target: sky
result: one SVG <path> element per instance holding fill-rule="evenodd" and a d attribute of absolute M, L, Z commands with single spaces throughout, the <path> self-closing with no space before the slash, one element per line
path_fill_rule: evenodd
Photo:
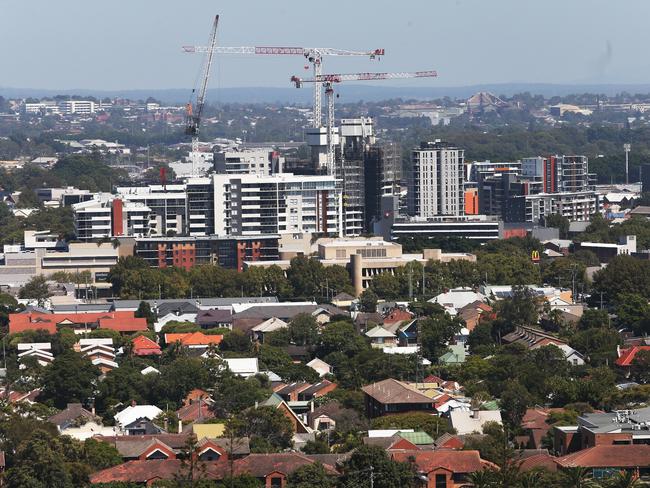
<path fill-rule="evenodd" d="M 406 71 L 437 69 L 437 80 L 402 80 L 382 83 L 415 86 L 460 86 L 497 83 L 544 83 L 571 84 L 650 83 L 650 57 L 646 56 L 650 38 L 647 21 L 650 16 L 650 0 L 641 0 L 265 0 L 0 0 L 0 87 L 55 89 L 83 88 L 96 90 L 193 88 L 202 63 L 201 55 L 182 53 L 181 45 L 206 45 L 215 13 L 220 15 L 218 43 L 224 46 L 250 46 L 261 45 L 327 47 L 360 50 L 384 48 L 387 54 L 378 62 L 363 58 L 325 58 L 323 72 Z M 237 87 L 288 87 L 290 75 L 308 75 L 303 58 L 268 56 L 218 56 L 210 85 L 214 88 Z"/>

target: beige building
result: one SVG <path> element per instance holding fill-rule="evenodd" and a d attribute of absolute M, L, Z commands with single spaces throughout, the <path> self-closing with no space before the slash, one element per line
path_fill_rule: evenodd
<path fill-rule="evenodd" d="M 370 286 L 373 277 L 386 272 L 393 274 L 396 269 L 414 261 L 426 264 L 429 260 L 447 262 L 454 260 L 476 261 L 476 256 L 468 253 L 444 253 L 439 249 L 426 249 L 420 254 L 403 254 L 401 245 L 393 242 L 384 241 L 380 236 L 371 238 L 325 238 L 318 241 L 318 252 L 317 257 L 324 266 L 341 265 L 349 270 L 355 290 L 357 296 Z M 245 262 L 245 266 L 270 266 L 275 264 L 286 270 L 290 264 L 290 260 Z"/>

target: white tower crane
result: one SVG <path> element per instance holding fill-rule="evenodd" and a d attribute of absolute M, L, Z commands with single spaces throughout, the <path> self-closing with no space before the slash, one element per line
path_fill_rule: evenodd
<path fill-rule="evenodd" d="M 372 59 L 378 59 L 385 54 L 384 49 L 378 49 L 367 51 L 359 51 L 329 48 L 291 47 L 279 47 L 263 46 L 255 47 L 251 46 L 229 47 L 216 46 L 212 45 L 206 46 L 183 46 L 183 51 L 189 53 L 204 53 L 254 55 L 284 55 L 303 56 L 312 64 L 314 78 L 319 78 L 322 74 L 322 58 L 326 56 L 342 56 L 346 57 L 359 56 L 366 56 Z M 322 114 L 321 83 L 315 83 L 313 89 L 313 128 L 320 128 L 322 123 Z"/>
<path fill-rule="evenodd" d="M 303 83 L 314 83 L 319 86 L 324 85 L 328 103 L 327 118 L 327 168 L 328 174 L 335 174 L 334 153 L 334 139 L 333 135 L 334 125 L 334 95 L 333 84 L 348 81 L 367 81 L 412 78 L 437 77 L 437 71 L 419 71 L 415 72 L 373 73 L 335 74 L 323 74 L 306 80 L 296 76 L 291 76 L 291 81 L 297 88 L 301 87 Z"/>
<path fill-rule="evenodd" d="M 192 137 L 191 153 L 190 157 L 192 164 L 192 174 L 194 175 L 196 170 L 199 157 L 199 142 L 198 137 L 202 114 L 204 108 L 208 83 L 212 64 L 214 50 L 216 46 L 216 36 L 219 19 L 219 15 L 216 15 L 214 20 L 209 42 L 209 49 L 207 50 L 202 70 L 202 75 L 198 92 L 193 88 L 191 98 L 187 105 L 186 120 L 186 127 L 185 132 Z M 192 103 L 195 96 L 194 107 Z"/>

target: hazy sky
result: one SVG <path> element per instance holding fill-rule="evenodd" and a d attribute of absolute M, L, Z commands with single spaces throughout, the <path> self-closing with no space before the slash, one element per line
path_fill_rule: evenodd
<path fill-rule="evenodd" d="M 326 58 L 324 72 L 439 70 L 438 80 L 413 80 L 410 84 L 446 86 L 509 82 L 580 83 L 650 83 L 650 61 L 647 52 L 650 41 L 650 0 L 637 0 L 279 0 L 0 0 L 0 87 L 64 89 L 80 88 L 101 89 L 171 88 L 193 87 L 202 57 L 181 52 L 182 44 L 206 44 L 214 14 L 221 14 L 218 41 L 222 46 L 271 45 L 334 47 L 352 49 L 386 48 L 386 56 L 379 62 L 362 59 Z M 255 86 L 287 86 L 290 75 L 304 73 L 304 61 L 300 57 L 219 56 L 210 87 Z"/>

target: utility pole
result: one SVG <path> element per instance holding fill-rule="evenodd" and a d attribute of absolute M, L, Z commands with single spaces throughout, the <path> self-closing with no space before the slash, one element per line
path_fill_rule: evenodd
<path fill-rule="evenodd" d="M 629 143 L 625 143 L 624 145 L 625 157 L 625 183 L 629 185 L 629 153 L 631 149 L 631 144 Z"/>
<path fill-rule="evenodd" d="M 413 301 L 413 294 L 412 275 L 412 269 L 413 268 L 409 267 L 409 297 L 410 301 Z"/>

